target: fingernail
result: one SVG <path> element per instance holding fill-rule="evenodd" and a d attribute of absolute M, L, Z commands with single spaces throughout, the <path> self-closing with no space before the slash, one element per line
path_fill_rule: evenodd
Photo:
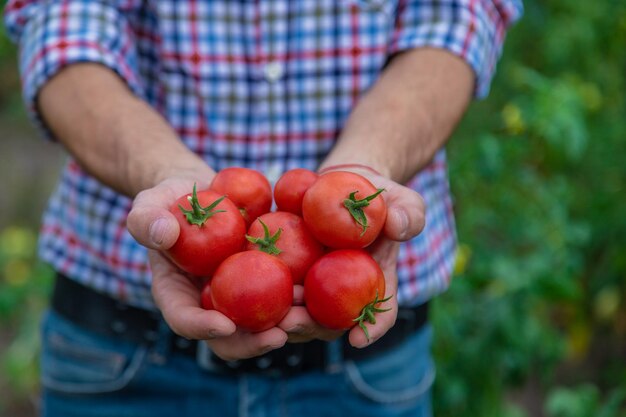
<path fill-rule="evenodd" d="M 265 354 L 277 349 L 278 349 L 284 346 L 284 344 L 279 344 L 281 345 L 271 345 L 263 347 L 261 351 L 261 354 Z"/>
<path fill-rule="evenodd" d="M 163 243 L 166 232 L 168 227 L 167 220 L 162 218 L 159 218 L 153 222 L 150 226 L 149 231 L 150 238 L 155 245 L 159 246 Z"/>
<path fill-rule="evenodd" d="M 225 336 L 224 332 L 214 329 L 210 330 L 209 331 L 207 336 L 209 340 L 210 339 L 211 339 Z"/>
<path fill-rule="evenodd" d="M 285 328 L 285 332 L 290 333 L 299 333 L 303 331 L 303 327 L 299 325 L 296 325 L 290 328 L 286 329 Z"/>

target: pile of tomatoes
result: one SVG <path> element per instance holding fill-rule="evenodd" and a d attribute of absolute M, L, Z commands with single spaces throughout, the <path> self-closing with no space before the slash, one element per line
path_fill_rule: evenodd
<path fill-rule="evenodd" d="M 383 312 L 379 304 L 384 301 L 385 285 L 383 271 L 365 248 L 377 238 L 385 224 L 387 208 L 381 194 L 384 190 L 378 189 L 363 176 L 348 171 L 336 171 L 320 174 L 304 169 L 289 170 L 278 180 L 273 190 L 268 180 L 259 171 L 238 167 L 220 170 L 208 188 L 180 197 L 170 209 L 179 221 L 180 233 L 178 240 L 168 252 L 169 257 L 178 267 L 203 284 L 201 304 L 204 308 L 217 310 L 227 316 L 240 328 L 247 331 L 258 332 L 274 327 L 283 319 L 293 304 L 293 285 L 304 285 L 304 303 L 311 317 L 321 325 L 331 329 L 342 330 L 358 325 L 368 334 L 364 322 L 375 323 L 374 313 Z M 273 200 L 278 210 L 271 211 Z"/>

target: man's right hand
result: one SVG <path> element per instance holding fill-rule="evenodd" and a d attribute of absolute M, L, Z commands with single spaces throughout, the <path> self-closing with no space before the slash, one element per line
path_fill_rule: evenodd
<path fill-rule="evenodd" d="M 188 149 L 165 119 L 146 102 L 135 96 L 117 74 L 102 65 L 90 63 L 77 63 L 66 67 L 42 87 L 37 104 L 46 125 L 84 169 L 104 184 L 118 192 L 134 199 L 133 207 L 127 220 L 127 227 L 137 241 L 155 252 L 150 255 L 150 266 L 152 270 L 154 298 L 169 325 L 180 335 L 192 339 L 209 339 L 217 355 L 233 359 L 259 355 L 269 346 L 279 346 L 286 337 L 282 330 L 273 329 L 264 334 L 240 336 L 233 322 L 221 314 L 201 309 L 199 290 L 177 268 L 161 255 L 176 242 L 180 227 L 168 208 L 179 197 L 192 191 L 194 182 L 202 189 L 207 187 L 215 173 L 200 157 Z M 242 342 L 226 348 L 230 339 Z"/>
<path fill-rule="evenodd" d="M 182 273 L 164 254 L 177 240 L 179 233 L 179 224 L 169 208 L 177 198 L 191 191 L 195 182 L 200 189 L 208 188 L 210 178 L 196 178 L 189 176 L 168 179 L 149 189 L 137 194 L 127 221 L 128 229 L 139 243 L 149 248 L 149 259 L 152 275 L 152 293 L 156 304 L 168 324 L 175 333 L 188 339 L 206 340 L 214 353 L 226 361 L 254 357 L 280 347 L 286 343 L 287 335 L 284 331 L 276 327 L 260 333 L 248 333 L 237 330 L 235 324 L 224 315 L 214 310 L 205 310 L 200 305 L 200 283 Z"/>

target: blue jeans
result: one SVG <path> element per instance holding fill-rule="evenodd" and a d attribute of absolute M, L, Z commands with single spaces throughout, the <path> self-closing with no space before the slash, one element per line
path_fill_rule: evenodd
<path fill-rule="evenodd" d="M 197 417 L 201 416 L 278 417 L 325 417 L 354 415 L 360 417 L 413 416 L 431 416 L 430 390 L 434 377 L 434 366 L 430 357 L 431 327 L 427 325 L 401 345 L 380 356 L 358 361 L 344 361 L 339 358 L 328 369 L 281 377 L 254 374 L 226 375 L 203 370 L 192 357 L 168 351 L 167 342 L 148 347 L 101 336 L 76 326 L 53 312 L 48 312 L 43 320 L 42 377 L 42 415 L 48 417 L 132 417 Z"/>

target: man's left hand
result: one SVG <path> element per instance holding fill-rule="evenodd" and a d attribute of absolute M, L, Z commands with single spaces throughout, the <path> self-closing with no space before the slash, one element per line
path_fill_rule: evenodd
<path fill-rule="evenodd" d="M 425 223 L 425 205 L 421 196 L 413 190 L 380 175 L 359 167 L 351 167 L 342 169 L 360 174 L 372 182 L 376 187 L 386 189 L 382 195 L 388 207 L 387 217 L 383 232 L 375 242 L 367 248 L 384 272 L 386 284 L 386 297 L 392 296 L 389 300 L 381 304 L 380 308 L 390 310 L 376 315 L 376 324 L 366 323 L 369 334 L 369 340 L 361 328 L 354 326 L 349 333 L 349 341 L 352 346 L 359 348 L 367 346 L 379 339 L 395 324 L 398 311 L 397 295 L 398 279 L 396 270 L 399 247 L 399 242 L 406 241 L 416 236 L 423 230 Z M 330 330 L 322 327 L 313 320 L 301 302 L 295 305 L 279 325 L 289 335 L 288 342 L 305 342 L 315 339 L 332 340 L 340 336 L 344 332 Z M 302 300 L 302 296 L 298 297 L 302 287 L 295 286 L 295 300 Z"/>

